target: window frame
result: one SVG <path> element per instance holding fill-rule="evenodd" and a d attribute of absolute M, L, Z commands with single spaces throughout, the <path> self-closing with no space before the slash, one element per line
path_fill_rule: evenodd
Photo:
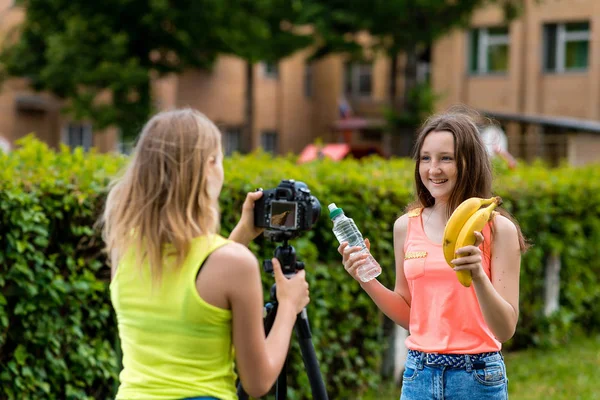
<path fill-rule="evenodd" d="M 237 152 L 242 154 L 242 148 L 243 128 L 238 126 L 229 126 L 222 129 L 223 137 L 223 152 L 224 156 L 228 157 Z M 236 138 L 234 146 L 231 138 L 235 136 Z"/>
<path fill-rule="evenodd" d="M 542 61 L 542 72 L 549 74 L 553 74 L 576 73 L 585 72 L 589 71 L 590 57 L 591 31 L 590 20 L 584 21 L 577 21 L 544 23 L 542 27 L 543 48 Z M 585 67 L 566 68 L 566 50 L 568 42 L 579 42 L 582 41 L 587 41 L 587 61 Z M 556 28 L 556 34 L 554 46 L 555 64 L 554 69 L 548 68 L 549 41 L 548 37 L 549 35 L 548 31 L 551 26 Z M 567 30 L 567 24 L 583 23 L 587 24 L 587 31 L 582 30 L 569 32 Z"/>
<path fill-rule="evenodd" d="M 278 154 L 279 138 L 279 133 L 275 130 L 262 130 L 260 138 L 260 145 L 263 150 L 274 155 Z M 267 138 L 273 138 L 272 140 L 273 148 L 267 148 L 272 146 L 267 146 Z"/>
<path fill-rule="evenodd" d="M 135 147 L 136 142 L 136 138 L 128 140 L 124 140 L 124 136 L 122 131 L 119 127 L 117 130 L 117 141 L 115 145 L 115 151 L 121 154 L 126 155 L 130 155 Z"/>
<path fill-rule="evenodd" d="M 279 63 L 275 63 L 269 62 L 264 61 L 263 63 L 262 61 L 263 76 L 270 79 L 278 79 L 280 71 L 279 70 Z"/>
<path fill-rule="evenodd" d="M 356 98 L 367 99 L 373 97 L 373 81 L 374 77 L 373 70 L 373 63 L 369 62 L 347 62 L 344 66 L 344 82 L 343 86 L 344 94 L 349 98 Z M 370 81 L 370 87 L 368 93 L 361 91 L 361 77 L 368 76 Z M 348 79 L 350 83 L 350 87 L 348 90 Z"/>
<path fill-rule="evenodd" d="M 484 27 L 475 27 L 470 29 L 467 36 L 468 43 L 467 48 L 467 71 L 470 76 L 500 76 L 508 74 L 510 67 L 510 26 L 486 26 Z M 500 71 L 490 71 L 488 63 L 488 54 L 490 47 L 504 45 L 507 47 L 507 63 L 506 70 Z M 499 28 L 506 29 L 506 34 L 490 34 L 490 30 Z M 477 48 L 475 54 L 473 50 L 473 35 L 477 34 Z M 472 69 L 473 55 L 476 55 L 476 68 Z"/>
<path fill-rule="evenodd" d="M 94 146 L 94 133 L 92 124 L 88 122 L 82 122 L 70 121 L 65 124 L 62 131 L 62 138 L 61 142 L 73 149 L 78 147 L 82 147 L 86 151 L 91 150 Z M 79 129 L 79 133 L 81 134 L 81 144 L 72 145 L 71 140 L 71 129 L 75 128 Z"/>

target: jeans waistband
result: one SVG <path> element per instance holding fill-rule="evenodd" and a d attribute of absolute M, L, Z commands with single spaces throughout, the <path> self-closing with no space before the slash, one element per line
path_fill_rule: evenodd
<path fill-rule="evenodd" d="M 426 365 L 444 366 L 451 368 L 461 368 L 476 369 L 485 367 L 485 363 L 484 359 L 494 356 L 502 356 L 500 352 L 490 352 L 474 354 L 449 354 L 427 353 L 408 349 L 408 355 L 415 358 L 417 362 Z"/>

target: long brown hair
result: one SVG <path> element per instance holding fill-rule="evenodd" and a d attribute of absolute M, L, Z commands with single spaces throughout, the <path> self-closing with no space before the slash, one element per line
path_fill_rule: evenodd
<path fill-rule="evenodd" d="M 435 200 L 422 181 L 419 173 L 420 155 L 424 141 L 428 134 L 435 131 L 446 131 L 451 133 L 454 138 L 455 159 L 457 164 L 457 177 L 456 184 L 450 196 L 447 206 L 447 216 L 448 218 L 458 205 L 468 198 L 475 197 L 488 198 L 492 197 L 492 182 L 493 172 L 491 162 L 479 131 L 478 124 L 483 124 L 484 118 L 474 110 L 464 106 L 456 106 L 443 113 L 431 116 L 424 122 L 418 133 L 413 151 L 413 157 L 415 161 L 415 169 L 416 201 L 408 207 L 410 208 L 434 206 Z M 497 208 L 498 212 L 512 221 L 517 227 L 521 252 L 525 251 L 528 245 L 516 220 L 504 208 Z"/>
<path fill-rule="evenodd" d="M 114 268 L 126 251 L 132 250 L 141 257 L 139 266 L 148 261 L 153 279 L 158 282 L 162 276 L 164 251 L 167 247 L 176 257 L 176 265 L 180 264 L 188 253 L 191 240 L 198 236 L 217 232 L 219 228 L 219 213 L 217 199 L 212 199 L 207 189 L 207 167 L 210 157 L 221 149 L 221 135 L 217 127 L 202 113 L 190 108 L 158 113 L 147 122 L 140 135 L 130 160 L 122 176 L 112 181 L 101 222 L 103 226 L 103 237 Z"/>

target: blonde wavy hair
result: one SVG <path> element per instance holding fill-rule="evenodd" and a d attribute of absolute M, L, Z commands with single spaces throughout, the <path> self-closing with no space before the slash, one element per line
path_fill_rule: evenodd
<path fill-rule="evenodd" d="M 217 127 L 203 113 L 190 109 L 179 109 L 158 113 L 147 122 L 139 137 L 129 163 L 121 176 L 112 182 L 101 220 L 103 237 L 114 271 L 125 252 L 132 250 L 142 258 L 138 265 L 143 265 L 147 261 L 154 281 L 160 281 L 163 271 L 163 262 L 166 255 L 176 255 L 176 266 L 181 264 L 189 251 L 190 243 L 194 237 L 219 232 L 219 218 L 218 199 L 211 198 L 207 186 L 207 169 L 211 156 L 221 150 L 221 134 Z"/>

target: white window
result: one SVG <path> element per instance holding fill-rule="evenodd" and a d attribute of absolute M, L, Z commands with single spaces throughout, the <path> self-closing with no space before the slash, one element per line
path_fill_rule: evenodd
<path fill-rule="evenodd" d="M 226 156 L 230 156 L 235 152 L 241 152 L 242 130 L 238 127 L 231 127 L 223 129 L 223 151 Z"/>
<path fill-rule="evenodd" d="M 261 146 L 264 150 L 273 154 L 277 154 L 277 146 L 278 136 L 276 131 L 263 131 L 261 135 Z"/>
<path fill-rule="evenodd" d="M 278 65 L 279 64 L 275 63 L 264 62 L 263 64 L 262 62 L 264 76 L 268 78 L 277 79 L 279 75 L 279 70 Z"/>
<path fill-rule="evenodd" d="M 346 63 L 345 68 L 345 94 L 349 97 L 370 97 L 372 93 L 372 65 L 369 63 Z"/>
<path fill-rule="evenodd" d="M 77 147 L 81 147 L 85 150 L 90 150 L 93 145 L 93 132 L 91 124 L 87 123 L 70 122 L 63 130 L 63 143 L 73 148 Z"/>
<path fill-rule="evenodd" d="M 589 54 L 590 31 L 588 22 L 575 22 L 573 23 L 551 24 L 544 25 L 544 70 L 548 72 L 584 71 L 588 68 Z"/>
<path fill-rule="evenodd" d="M 116 151 L 117 151 L 122 154 L 131 154 L 132 151 L 134 147 L 135 141 L 135 139 L 131 138 L 125 138 L 123 135 L 121 130 L 119 129 L 117 133 L 118 140 L 116 144 Z"/>
<path fill-rule="evenodd" d="M 506 73 L 508 70 L 509 60 L 509 35 L 507 27 L 487 27 L 483 28 L 474 29 L 469 32 L 469 72 L 472 74 L 483 74 Z"/>

